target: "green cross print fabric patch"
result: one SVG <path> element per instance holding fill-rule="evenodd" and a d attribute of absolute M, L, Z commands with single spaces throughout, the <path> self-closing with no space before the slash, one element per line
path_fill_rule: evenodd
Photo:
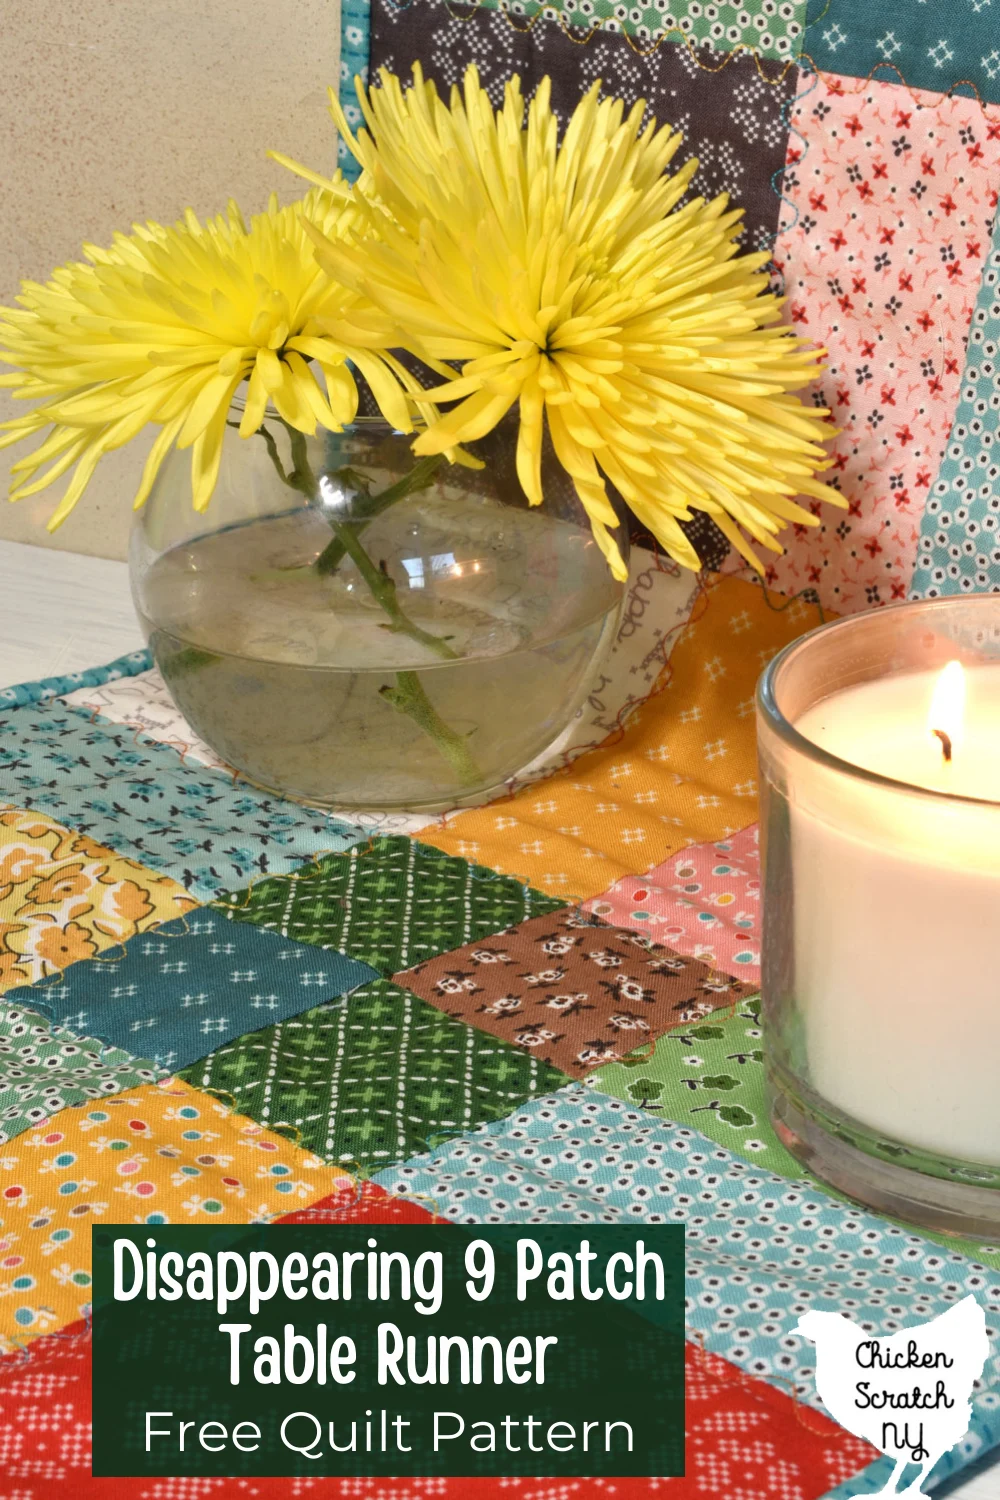
<path fill-rule="evenodd" d="M 370 1170 L 407 1159 L 443 1137 L 466 1132 L 505 1115 L 531 1097 L 552 1092 L 569 1082 L 563 1073 L 474 1028 L 455 1021 L 402 988 L 382 979 L 360 987 L 340 1007 L 321 1006 L 225 1045 L 180 1075 L 193 1086 L 218 1092 L 243 1113 L 274 1130 L 292 1126 L 296 1143 L 324 1158 Z"/>
<path fill-rule="evenodd" d="M 220 897 L 215 904 L 235 921 L 252 923 L 305 943 L 339 949 L 386 976 L 533 917 L 559 909 L 565 903 L 540 892 L 526 884 L 402 836 L 374 838 L 350 857 L 337 854 L 321 859 L 297 876 L 267 879 Z"/>

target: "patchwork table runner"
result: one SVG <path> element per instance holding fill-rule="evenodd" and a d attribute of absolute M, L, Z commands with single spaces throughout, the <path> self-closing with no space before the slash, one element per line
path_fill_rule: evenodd
<path fill-rule="evenodd" d="M 126 1495 L 125 1481 L 88 1478 L 90 1223 L 307 1222 L 684 1223 L 688 1250 L 688 1477 L 616 1482 L 615 1496 L 737 1494 L 744 1500 L 862 1496 L 885 1482 L 886 1462 L 823 1415 L 815 1394 L 812 1347 L 789 1333 L 807 1307 L 837 1306 L 880 1334 L 933 1315 L 973 1290 L 1000 1327 L 1000 1247 L 933 1240 L 859 1210 L 806 1179 L 773 1134 L 764 1107 L 758 1000 L 760 904 L 752 693 L 762 662 L 821 618 L 817 602 L 779 594 L 730 571 L 693 578 L 638 547 L 614 654 L 559 757 L 495 802 L 429 819 L 328 818 L 253 791 L 194 740 L 143 654 L 67 681 L 13 689 L 0 727 L 0 1470 L 20 1500 Z M 1000 1359 L 991 1360 L 978 1388 L 970 1437 L 938 1466 L 943 1478 L 1000 1441 Z M 311 1480 L 316 1495 L 377 1495 L 376 1481 Z M 198 785 L 213 809 L 210 823 L 181 789 Z M 573 1496 L 601 1495 L 609 1481 L 578 1480 Z M 435 1494 L 471 1494 L 465 1481 L 439 1482 Z M 417 1480 L 399 1482 L 398 1497 L 427 1494 Z M 260 1495 L 279 1494 L 279 1481 L 255 1481 Z M 220 1481 L 202 1480 L 190 1493 L 215 1494 Z"/>

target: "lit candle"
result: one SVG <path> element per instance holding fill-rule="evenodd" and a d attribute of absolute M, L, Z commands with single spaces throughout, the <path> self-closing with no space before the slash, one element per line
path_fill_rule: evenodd
<path fill-rule="evenodd" d="M 901 1166 L 949 1175 L 949 1165 L 1000 1163 L 1000 600 L 973 599 L 907 606 L 841 622 L 795 644 L 764 678 L 760 699 L 760 745 L 766 807 L 765 1022 L 773 1089 L 794 1100 L 788 1116 L 848 1141 L 857 1124 L 890 1147 L 902 1146 Z"/>
<path fill-rule="evenodd" d="M 796 722 L 796 728 L 808 740 L 846 762 L 900 782 L 956 796 L 1000 802 L 1000 665 L 965 668 L 955 660 L 938 672 L 911 673 L 846 689 L 807 710 Z"/>

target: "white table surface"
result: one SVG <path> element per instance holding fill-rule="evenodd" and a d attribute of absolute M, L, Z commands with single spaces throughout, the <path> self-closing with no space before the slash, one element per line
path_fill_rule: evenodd
<path fill-rule="evenodd" d="M 133 610 L 126 564 L 10 542 L 0 542 L 0 687 L 64 673 L 107 662 L 145 644 Z"/>
<path fill-rule="evenodd" d="M 47 549 L 0 541 L 0 687 L 69 672 L 104 663 L 143 646 L 143 641 L 131 601 L 126 564 Z M 961 1483 L 934 1492 L 951 1500 L 1000 1500 L 1000 1458 Z"/>

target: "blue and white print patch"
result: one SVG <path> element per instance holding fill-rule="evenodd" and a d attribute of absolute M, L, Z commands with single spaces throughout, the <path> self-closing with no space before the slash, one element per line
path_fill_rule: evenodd
<path fill-rule="evenodd" d="M 357 826 L 267 794 L 214 769 L 184 761 L 173 749 L 138 737 L 131 729 L 93 721 L 89 712 L 49 700 L 16 708 L 0 716 L 0 800 L 24 809 L 39 808 L 111 848 L 174 878 L 196 897 L 205 900 L 267 874 L 287 874 L 310 862 L 317 853 L 336 853 L 368 840 L 368 833 Z"/>

